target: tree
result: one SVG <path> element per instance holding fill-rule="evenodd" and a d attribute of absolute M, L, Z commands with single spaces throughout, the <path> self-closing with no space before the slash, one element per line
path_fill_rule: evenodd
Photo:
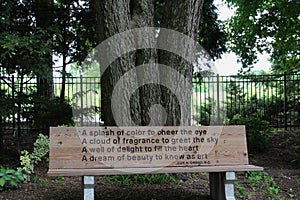
<path fill-rule="evenodd" d="M 202 11 L 200 14 L 200 18 L 198 32 L 198 36 L 197 40 L 201 46 L 205 49 L 214 60 L 220 58 L 223 53 L 227 51 L 226 45 L 227 39 L 224 25 L 222 21 L 218 20 L 217 8 L 214 4 L 214 0 L 205 0 L 202 7 Z M 155 10 L 154 14 L 155 26 L 159 27 L 162 19 L 164 15 L 164 10 L 165 0 L 155 0 Z"/>
<path fill-rule="evenodd" d="M 61 74 L 62 76 L 62 86 L 60 95 L 60 99 L 64 102 L 65 94 L 65 85 L 68 74 L 66 69 L 68 64 L 75 63 L 80 64 L 84 59 L 88 53 L 91 49 L 95 40 L 93 21 L 94 17 L 89 6 L 89 2 L 76 0 L 67 1 L 61 0 L 63 1 L 56 1 L 54 4 L 55 13 L 54 11 L 55 25 L 58 29 L 56 33 L 54 41 L 55 45 L 53 50 L 56 55 L 62 58 Z"/>
<path fill-rule="evenodd" d="M 24 105 L 28 105 L 29 96 L 24 89 L 24 84 L 29 81 L 35 76 L 39 76 L 49 71 L 49 55 L 52 51 L 51 48 L 52 42 L 51 44 L 52 37 L 48 35 L 51 27 L 47 27 L 47 29 L 42 29 L 41 27 L 37 27 L 35 21 L 36 15 L 33 11 L 31 1 L 25 1 L 21 2 L 16 0 L 10 1 L 3 0 L 1 3 L 0 40 L 0 70 L 3 75 L 16 75 L 13 79 L 1 77 L 8 86 L 13 89 L 12 93 L 13 93 L 14 100 L 13 104 L 10 104 L 13 108 L 9 107 L 6 109 L 13 109 L 16 105 L 18 126 L 18 134 L 20 137 L 21 115 Z M 30 6 L 30 9 L 29 9 L 25 6 Z"/>
<path fill-rule="evenodd" d="M 37 75 L 45 73 L 49 58 L 44 56 L 51 53 L 51 39 L 47 28 L 46 30 L 35 26 L 35 14 L 32 9 L 29 9 L 25 6 L 31 6 L 16 0 L 8 1 L 3 0 L 1 8 L 0 35 L 0 67 L 2 72 L 9 75 L 15 73 L 20 76 L 29 75 Z"/>
<path fill-rule="evenodd" d="M 52 50 L 53 44 L 52 40 L 54 32 L 53 30 L 54 26 L 53 5 L 53 1 L 45 0 L 32 0 L 32 2 L 27 2 L 27 4 L 32 5 L 31 11 L 33 16 L 35 18 L 33 22 L 35 21 L 36 27 L 34 28 L 40 29 L 45 31 L 45 34 L 43 34 L 39 42 L 43 44 L 48 44 Z M 50 97 L 54 97 L 53 90 L 53 78 L 52 59 L 53 53 L 51 49 L 51 51 L 46 52 L 43 56 L 44 62 L 39 64 L 44 67 L 42 71 L 38 71 L 37 76 L 37 93 L 42 96 Z"/>
<path fill-rule="evenodd" d="M 198 33 L 199 31 L 198 41 L 204 49 L 208 52 L 212 59 L 219 59 L 223 53 L 227 51 L 226 44 L 227 40 L 226 36 L 225 27 L 222 21 L 218 20 L 217 8 L 214 4 L 214 0 L 205 0 L 203 4 L 203 6 L 200 18 L 199 28 Z"/>
<path fill-rule="evenodd" d="M 196 40 L 199 37 L 197 33 L 203 0 L 186 0 L 164 1 L 143 0 L 131 1 L 111 1 L 105 0 L 103 1 L 94 1 L 94 7 L 97 14 L 96 29 L 100 42 L 120 32 L 135 28 L 148 26 L 153 27 L 156 22 L 155 20 L 157 4 L 162 7 L 163 15 L 159 22 L 160 27 L 178 31 Z M 138 65 L 142 63 L 149 63 L 157 62 L 168 66 L 184 75 L 191 83 L 192 78 L 193 68 L 190 64 L 178 56 L 165 51 L 153 49 L 141 49 L 127 54 L 113 62 L 102 77 L 101 83 L 102 117 L 106 125 L 116 125 L 112 114 L 111 103 L 112 92 L 117 82 L 123 74 L 133 69 Z M 150 106 L 157 104 L 163 105 L 167 113 L 165 125 L 179 125 L 181 114 L 178 105 L 179 103 L 171 92 L 166 88 L 155 85 L 145 85 L 140 88 L 131 96 L 130 101 L 131 108 L 130 113 L 122 113 L 122 115 L 130 115 L 137 125 L 147 125 L 150 121 L 148 113 Z M 163 78 L 169 74 L 162 74 L 159 67 L 158 71 L 149 72 L 160 76 L 152 78 Z M 160 33 L 157 40 L 164 40 L 171 43 L 171 42 L 180 44 L 179 41 L 168 41 L 168 38 L 161 38 Z M 189 114 L 183 117 L 185 121 L 183 125 L 188 125 L 190 117 Z M 186 108 L 190 109 L 190 103 L 189 100 L 180 103 L 186 104 Z M 144 79 L 136 72 L 135 77 L 138 81 Z M 130 88 L 131 82 L 122 83 Z M 186 94 L 188 100 L 189 91 L 181 91 Z M 125 120 L 121 125 L 128 125 Z M 124 104 L 125 99 L 119 103 Z"/>
<path fill-rule="evenodd" d="M 288 1 L 284 0 L 248 1 L 240 0 L 227 0 L 228 4 L 233 8 L 236 9 L 235 15 L 230 19 L 228 26 L 228 32 L 231 50 L 239 56 L 244 68 L 250 68 L 257 60 L 257 52 L 261 53 L 265 52 L 270 54 L 271 60 L 276 70 L 289 72 L 292 71 L 298 71 L 300 68 L 299 59 L 300 61 L 300 54 L 299 47 L 300 35 L 299 2 L 295 0 Z"/>

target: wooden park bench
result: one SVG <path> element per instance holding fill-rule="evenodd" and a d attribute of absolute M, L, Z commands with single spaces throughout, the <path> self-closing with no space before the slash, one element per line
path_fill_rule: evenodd
<path fill-rule="evenodd" d="M 249 165 L 246 141 L 246 134 L 244 126 L 186 126 L 182 127 L 50 127 L 50 155 L 48 176 L 83 176 L 83 183 L 84 199 L 94 199 L 94 176 L 104 175 L 137 174 L 172 173 L 209 172 L 210 186 L 210 194 L 213 199 L 234 199 L 234 190 L 235 172 L 242 171 L 260 171 L 264 168 L 252 165 Z"/>

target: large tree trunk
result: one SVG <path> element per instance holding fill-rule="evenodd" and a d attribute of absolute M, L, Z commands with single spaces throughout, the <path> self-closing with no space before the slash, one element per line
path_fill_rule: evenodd
<path fill-rule="evenodd" d="M 157 65 L 157 51 L 154 49 L 137 49 L 135 56 L 135 66 L 150 65 L 150 66 L 141 67 L 137 72 L 137 81 L 139 88 L 139 93 L 140 115 L 141 120 L 139 124 L 143 126 L 148 125 L 164 125 L 163 114 L 159 107 L 155 106 L 158 104 L 161 104 L 161 93 L 160 86 L 156 83 L 159 83 L 159 69 Z M 132 0 L 130 6 L 131 11 L 132 27 L 133 28 L 154 27 L 154 0 L 142 1 L 144 0 L 134 1 Z M 151 43 L 155 40 L 154 36 L 156 32 L 152 32 L 152 33 L 148 35 L 139 39 L 143 41 L 138 40 L 136 45 L 142 45 L 139 43 L 143 43 L 149 47 Z M 150 76 L 153 83 L 146 83 L 145 80 Z M 153 34 L 152 38 L 151 34 Z"/>
<path fill-rule="evenodd" d="M 95 7 L 98 14 L 98 25 L 96 29 L 101 42 L 107 38 L 121 32 L 134 28 L 149 26 L 153 26 L 154 22 L 154 5 L 152 0 L 141 0 L 137 1 L 107 1 L 95 2 Z M 133 69 L 132 76 L 128 79 L 124 79 L 122 84 L 124 88 L 135 88 L 135 86 L 142 85 L 144 73 L 137 74 L 135 71 L 136 66 L 146 63 L 156 63 L 156 54 L 155 50 L 136 50 L 138 51 L 128 53 L 113 62 L 101 77 L 101 112 L 105 125 L 116 125 L 111 108 L 111 97 L 117 83 L 124 74 Z M 150 120 L 147 114 L 150 107 L 152 105 L 159 102 L 160 90 L 152 85 L 145 85 L 138 90 L 137 90 L 132 94 L 127 94 L 130 96 L 130 112 L 126 113 L 118 113 L 124 117 L 124 120 L 118 121 L 118 125 L 133 125 L 128 118 L 132 119 L 135 125 L 145 125 L 149 124 Z M 129 99 L 119 99 L 117 107 L 121 108 L 127 105 L 126 103 Z M 118 47 L 110 47 L 113 48 L 123 48 L 120 46 L 125 45 L 120 43 Z M 134 45 L 134 41 L 128 42 Z M 125 92 L 121 90 L 117 92 Z M 151 73 L 148 70 L 146 73 Z M 149 92 L 151 87 L 151 93 Z"/>
<path fill-rule="evenodd" d="M 97 19 L 101 19 L 98 23 L 99 28 L 97 28 L 100 42 L 118 33 L 131 29 L 131 19 L 130 6 L 129 1 L 123 0 L 118 1 L 102 0 L 95 3 L 95 8 L 98 14 Z M 130 70 L 135 68 L 135 53 L 129 53 L 116 60 L 106 69 L 104 73 L 101 77 L 101 116 L 103 120 L 105 125 L 117 125 L 113 115 L 111 107 L 111 103 L 112 93 L 118 81 L 124 74 Z M 131 113 L 120 113 L 120 115 L 133 117 L 135 119 L 140 119 L 139 114 L 140 114 L 139 97 L 138 93 L 133 97 L 131 99 L 131 103 L 133 104 Z M 130 82 L 137 78 L 132 76 L 132 80 L 124 80 L 122 84 L 123 86 L 128 88 L 133 87 L 134 83 Z M 127 105 L 125 101 L 129 101 L 129 99 L 119 99 L 119 104 L 120 110 Z M 130 124 L 128 117 L 124 117 L 123 121 L 119 122 L 118 121 L 119 125 L 126 125 Z M 108 50 L 114 51 L 114 48 L 122 48 L 123 43 L 119 43 L 118 46 L 110 46 Z"/>
<path fill-rule="evenodd" d="M 161 23 L 161 27 L 181 32 L 196 41 L 202 5 L 205 0 L 173 0 L 171 1 L 166 1 L 165 4 Z M 178 77 L 175 79 L 180 80 L 181 85 L 177 89 L 176 94 L 181 94 L 186 101 L 179 102 L 168 88 L 162 87 L 162 98 L 168 115 L 166 124 L 175 126 L 182 125 L 190 125 L 191 117 L 191 87 L 188 85 L 184 86 L 185 81 L 181 80 L 182 78 Z M 166 51 L 159 51 L 159 63 L 166 65 L 177 71 L 184 76 L 188 83 L 192 84 L 193 65 L 177 55 Z M 176 48 L 180 48 L 185 50 L 184 54 L 188 57 L 193 57 L 193 51 L 191 51 L 191 47 L 181 41 L 172 40 L 168 38 L 164 37 L 159 40 L 167 45 Z M 169 74 L 161 72 L 161 78 L 167 78 Z M 174 82 L 173 84 L 178 84 Z M 179 108 L 184 110 L 177 109 Z"/>
<path fill-rule="evenodd" d="M 42 96 L 45 96 L 50 97 L 54 95 L 53 90 L 53 80 L 52 59 L 52 53 L 48 53 L 44 55 L 44 60 L 45 60 L 41 69 L 42 69 L 40 74 L 38 74 L 37 81 L 37 93 Z M 53 13 L 52 15 L 53 9 L 52 11 L 53 4 L 52 0 L 36 0 L 33 2 L 33 6 L 35 13 L 36 20 L 36 24 L 37 28 L 46 29 L 47 29 L 52 25 L 53 21 Z M 44 39 L 45 45 L 49 39 L 49 35 L 45 35 Z"/>
<path fill-rule="evenodd" d="M 190 121 L 190 91 L 186 90 L 181 91 L 184 95 L 186 102 L 178 102 L 178 99 L 166 88 L 159 86 L 159 79 L 166 79 L 169 74 L 162 74 L 158 66 L 141 68 L 137 69 L 136 67 L 145 64 L 161 63 L 171 67 L 184 75 L 191 83 L 192 79 L 192 65 L 186 62 L 177 56 L 161 51 L 158 52 L 154 49 L 140 49 L 133 52 L 127 53 L 116 60 L 107 68 L 101 78 L 101 114 L 105 124 L 110 126 L 117 125 L 133 125 L 128 116 L 134 121 L 134 125 L 180 125 L 180 119 L 185 119 L 181 125 L 188 125 Z M 93 1 L 97 22 L 96 29 L 98 36 L 100 42 L 116 34 L 130 29 L 142 27 L 154 27 L 154 0 L 126 0 L 112 1 L 108 0 L 98 1 Z M 198 0 L 177 0 L 175 1 L 166 1 L 163 18 L 161 22 L 163 27 L 176 30 L 196 39 L 202 1 Z M 118 93 L 132 91 L 128 88 L 134 89 L 137 86 L 142 86 L 132 94 L 127 94 L 131 99 L 119 99 L 115 109 L 120 110 L 126 105 L 126 101 L 130 101 L 130 111 L 119 113 L 118 114 L 124 117 L 116 123 L 111 107 L 111 101 L 113 90 Z M 117 82 L 129 71 L 132 73 L 130 79 L 121 79 L 123 89 L 116 89 Z M 154 38 L 145 37 L 140 41 L 134 41 L 137 43 L 141 42 L 150 44 Z M 107 52 L 122 48 L 123 42 L 109 48 Z M 185 111 L 182 117 L 178 104 L 184 104 Z M 162 105 L 167 113 L 167 122 L 164 121 L 164 111 L 157 104 Z M 150 75 L 154 84 L 148 84 L 145 80 Z M 134 42 L 127 41 L 126 45 L 134 45 Z M 167 42 L 177 42 L 165 40 Z M 189 53 L 188 48 L 186 53 Z M 185 48 L 181 46 L 179 48 Z"/>

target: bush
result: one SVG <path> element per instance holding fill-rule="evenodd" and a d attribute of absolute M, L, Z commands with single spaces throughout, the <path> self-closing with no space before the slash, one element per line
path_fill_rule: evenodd
<path fill-rule="evenodd" d="M 13 169 L 5 168 L 2 165 L 0 168 L 0 191 L 2 191 L 8 189 L 14 189 L 18 188 L 19 184 L 24 181 L 24 178 L 22 173 Z"/>
<path fill-rule="evenodd" d="M 31 154 L 26 150 L 22 151 L 21 154 L 20 159 L 22 167 L 23 168 L 18 168 L 18 171 L 22 172 L 25 180 L 28 181 L 30 181 L 30 174 L 34 173 L 34 165 L 38 164 L 41 160 L 47 158 L 46 156 L 48 155 L 49 149 L 49 141 L 48 137 L 40 133 L 37 139 L 34 144 L 34 149 L 32 153 Z"/>
<path fill-rule="evenodd" d="M 215 103 L 212 98 L 206 98 L 206 103 L 198 104 L 196 99 L 196 104 L 192 105 L 193 106 L 193 110 L 195 111 L 192 116 L 193 121 L 196 122 L 197 125 L 202 125 L 206 126 L 210 125 L 211 121 L 213 117 L 212 116 L 214 106 L 215 108 Z"/>
<path fill-rule="evenodd" d="M 269 122 L 266 121 L 256 117 L 248 116 L 243 117 L 240 115 L 234 115 L 232 119 L 229 120 L 228 124 L 233 125 L 245 125 L 246 127 L 246 131 L 247 141 L 248 151 L 252 153 L 255 152 L 260 152 L 265 151 L 268 146 L 268 142 L 267 140 L 270 135 L 272 131 L 272 130 L 269 126 Z"/>
<path fill-rule="evenodd" d="M 54 98 L 42 97 L 38 97 L 34 102 L 34 107 L 33 118 L 34 124 L 32 125 L 36 128 L 42 129 L 48 131 L 48 130 L 50 126 L 69 125 L 73 125 L 73 122 L 72 117 L 73 117 L 71 105 L 66 101 L 61 101 L 59 97 Z"/>

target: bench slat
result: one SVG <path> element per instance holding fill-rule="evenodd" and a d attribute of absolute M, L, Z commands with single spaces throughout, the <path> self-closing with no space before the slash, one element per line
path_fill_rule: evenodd
<path fill-rule="evenodd" d="M 229 166 L 210 166 L 188 167 L 175 167 L 153 168 L 136 168 L 116 169 L 118 168 L 110 169 L 49 169 L 48 174 L 48 176 L 92 176 L 109 175 L 134 174 L 139 174 L 162 173 L 180 173 L 203 172 L 228 172 L 251 171 L 262 171 L 264 167 L 261 167 L 253 165 L 231 165 L 233 166 L 227 165 Z"/>

